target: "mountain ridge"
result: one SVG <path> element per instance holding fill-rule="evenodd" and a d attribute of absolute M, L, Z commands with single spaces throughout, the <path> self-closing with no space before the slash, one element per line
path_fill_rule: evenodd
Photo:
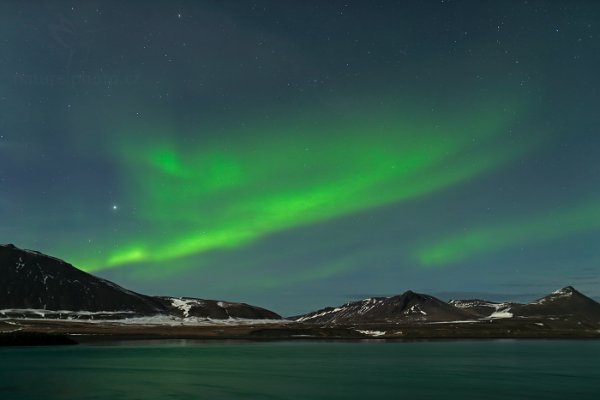
<path fill-rule="evenodd" d="M 264 337 L 330 337 L 353 338 L 367 336 L 392 338 L 457 337 L 597 337 L 600 333 L 600 303 L 584 295 L 570 285 L 525 304 L 510 302 L 493 302 L 481 299 L 453 300 L 446 302 L 433 296 L 408 290 L 401 294 L 387 297 L 372 297 L 334 307 L 328 307 L 286 319 L 269 310 L 247 304 L 187 297 L 149 296 L 126 289 L 112 282 L 81 271 L 62 260 L 31 250 L 20 249 L 13 245 L 0 245 L 0 327 L 0 331 L 10 332 L 19 329 L 45 330 L 47 326 L 30 325 L 32 320 L 54 321 L 63 325 L 60 330 L 93 333 L 99 330 L 130 332 L 126 324 L 137 324 L 139 334 L 145 334 L 151 326 L 162 326 L 167 334 L 201 335 L 190 328 L 197 329 L 202 325 L 231 326 L 241 320 L 247 321 L 246 335 Z M 107 323 L 102 329 L 90 327 L 97 324 L 76 325 L 85 320 L 92 320 Z M 220 337 L 226 332 L 221 329 L 211 333 L 212 337 Z M 252 324 L 264 325 L 260 331 L 252 332 Z M 274 320 L 276 325 L 263 328 Z M 115 320 L 126 321 L 115 325 Z"/>
<path fill-rule="evenodd" d="M 354 324 L 361 324 L 412 323 L 421 322 L 425 323 L 490 320 L 509 319 L 561 319 L 569 321 L 600 323 L 600 304 L 593 299 L 584 295 L 571 286 L 566 286 L 534 301 L 526 304 L 511 302 L 494 302 L 481 299 L 451 300 L 446 303 L 432 296 L 407 291 L 401 295 L 386 297 L 375 297 L 347 303 L 336 307 L 327 307 L 304 314 L 288 317 L 297 322 L 328 325 L 335 324 L 349 325 Z M 370 315 L 371 310 L 401 298 L 405 299 L 411 297 L 410 308 L 402 307 L 393 309 L 393 314 L 380 314 Z M 422 309 L 427 302 L 436 304 L 439 309 L 442 303 L 452 308 L 443 308 L 443 313 L 438 312 L 433 318 L 428 316 L 427 312 Z M 382 307 L 390 312 L 390 307 Z"/>
<path fill-rule="evenodd" d="M 191 298 L 149 296 L 132 291 L 112 282 L 85 272 L 62 260 L 36 251 L 19 248 L 12 244 L 0 245 L 0 274 L 3 278 L 0 284 L 0 316 L 10 317 L 96 319 L 117 319 L 153 316 L 170 316 L 184 318 L 190 317 L 219 319 L 240 318 L 265 319 L 281 319 L 279 315 L 266 309 L 241 303 Z M 188 304 L 190 309 L 187 314 L 182 311 L 182 306 L 187 309 Z"/>
<path fill-rule="evenodd" d="M 294 321 L 324 324 L 349 324 L 357 321 L 373 323 L 387 323 L 433 321 L 438 322 L 456 320 L 467 318 L 469 314 L 430 295 L 418 293 L 409 290 L 399 295 L 388 297 L 375 297 L 349 303 L 336 307 L 328 307 L 299 316 L 291 317 Z"/>

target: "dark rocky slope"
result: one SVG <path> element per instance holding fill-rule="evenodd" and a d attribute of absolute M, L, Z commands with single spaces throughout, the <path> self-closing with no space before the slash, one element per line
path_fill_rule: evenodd
<path fill-rule="evenodd" d="M 295 321 L 316 324 L 335 324 L 339 325 L 401 323 L 420 322 L 439 322 L 472 319 L 472 314 L 429 295 L 408 291 L 400 295 L 391 297 L 377 297 L 355 302 L 348 303 L 338 307 L 329 307 L 300 316 L 292 317 Z"/>
<path fill-rule="evenodd" d="M 600 322 L 600 304 L 592 299 L 582 294 L 571 286 L 567 286 L 529 304 L 512 306 L 510 310 L 515 317 L 530 318 L 536 317 L 545 318 L 558 318 L 592 322 Z"/>
<path fill-rule="evenodd" d="M 187 318 L 191 317 L 221 319 L 234 318 L 265 319 L 277 319 L 282 318 L 273 312 L 246 304 L 187 298 L 156 297 L 144 295 L 128 290 L 113 283 L 82 271 L 63 261 L 35 251 L 21 249 L 10 244 L 0 246 L 0 317 L 27 318 L 120 319 L 130 317 L 151 316 L 160 315 Z"/>
<path fill-rule="evenodd" d="M 571 320 L 583 322 L 600 322 L 600 303 L 582 294 L 571 286 L 567 286 L 539 299 L 527 304 L 511 303 L 496 303 L 483 300 L 453 300 L 448 303 L 471 313 L 478 318 L 488 318 L 553 319 Z"/>
<path fill-rule="evenodd" d="M 34 251 L 20 249 L 10 244 L 0 246 L 0 274 L 2 278 L 0 285 L 0 309 L 23 309 L 58 310 L 101 312 L 124 312 L 139 315 L 151 315 L 168 311 L 164 305 L 152 297 L 139 294 L 123 288 L 113 283 L 84 272 L 61 260 Z"/>

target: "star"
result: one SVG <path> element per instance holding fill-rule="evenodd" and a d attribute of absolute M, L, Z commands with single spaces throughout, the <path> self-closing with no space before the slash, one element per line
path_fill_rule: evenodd
<path fill-rule="evenodd" d="M 112 209 L 116 211 L 118 209 L 118 205 L 114 204 L 113 206 L 112 204 Z"/>

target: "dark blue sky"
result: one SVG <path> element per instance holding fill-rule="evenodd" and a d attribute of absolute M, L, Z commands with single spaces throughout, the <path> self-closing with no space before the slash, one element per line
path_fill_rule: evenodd
<path fill-rule="evenodd" d="M 81 268 L 142 292 L 245 301 L 288 315 L 371 295 L 393 295 L 409 289 L 451 297 L 529 300 L 570 283 L 588 295 L 600 297 L 597 243 L 600 237 L 600 145 L 599 125 L 600 6 L 597 2 L 521 1 L 322 1 L 30 2 L 4 1 L 0 6 L 0 241 L 58 256 Z"/>

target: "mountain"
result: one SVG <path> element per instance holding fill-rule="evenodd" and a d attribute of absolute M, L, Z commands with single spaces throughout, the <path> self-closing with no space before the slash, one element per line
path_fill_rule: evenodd
<path fill-rule="evenodd" d="M 179 318 L 202 318 L 225 319 L 229 318 L 280 319 L 279 315 L 267 310 L 245 304 L 188 298 L 160 297 L 148 296 L 131 291 L 109 281 L 84 272 L 61 260 L 35 251 L 21 249 L 11 244 L 0 245 L 0 316 L 11 317 L 74 319 L 119 319 L 131 317 L 154 316 L 163 316 Z"/>
<path fill-rule="evenodd" d="M 271 311 L 259 307 L 253 306 L 243 303 L 237 303 L 221 301 L 200 299 L 187 297 L 155 297 L 168 309 L 169 315 L 174 315 L 180 318 L 200 318 L 223 319 L 233 318 L 248 319 L 281 319 L 281 316 Z"/>
<path fill-rule="evenodd" d="M 138 315 L 149 315 L 166 312 L 165 307 L 156 299 L 127 290 L 113 283 L 86 273 L 59 259 L 47 256 L 35 251 L 19 249 L 13 245 L 0 245 L 0 274 L 2 278 L 0 294 L 0 309 L 35 309 L 81 311 L 98 312 L 121 312 Z"/>
<path fill-rule="evenodd" d="M 582 294 L 571 286 L 567 286 L 528 304 L 510 303 L 495 303 L 477 299 L 471 300 L 452 300 L 448 303 L 471 313 L 478 318 L 491 319 L 508 318 L 533 319 L 537 318 L 548 319 L 564 319 L 593 322 L 600 322 L 600 303 Z"/>
<path fill-rule="evenodd" d="M 348 303 L 338 307 L 329 307 L 303 315 L 292 317 L 294 321 L 315 324 L 330 324 L 343 325 L 362 324 L 366 323 L 371 324 L 407 323 L 412 322 L 436 322 L 453 321 L 469 319 L 473 317 L 471 313 L 463 310 L 429 295 L 408 291 L 400 295 L 391 297 L 376 297 Z"/>
<path fill-rule="evenodd" d="M 499 303 L 478 299 L 471 299 L 467 300 L 452 300 L 447 303 L 468 312 L 475 318 L 509 318 L 513 316 L 508 310 L 516 304 L 514 303 Z"/>
<path fill-rule="evenodd" d="M 515 317 L 527 318 L 532 317 L 553 318 L 572 319 L 580 321 L 600 322 L 600 303 L 582 294 L 571 286 L 567 286 L 554 292 L 531 303 L 523 305 L 514 305 L 510 310 Z"/>
<path fill-rule="evenodd" d="M 0 331 L 10 332 L 24 327 L 13 327 L 11 320 L 44 319 L 44 325 L 51 320 L 93 320 L 102 321 L 123 320 L 134 323 L 166 324 L 172 326 L 202 323 L 208 319 L 227 320 L 237 325 L 237 320 L 279 320 L 278 324 L 288 322 L 269 310 L 246 304 L 186 297 L 165 297 L 149 296 L 131 291 L 109 281 L 84 272 L 63 261 L 32 250 L 24 250 L 9 244 L 0 247 Z M 356 332 L 370 332 L 374 335 L 425 337 L 454 337 L 461 335 L 468 337 L 582 337 L 598 336 L 600 324 L 600 304 L 568 286 L 528 304 L 490 302 L 482 299 L 442 301 L 432 296 L 408 291 L 398 296 L 369 298 L 335 307 L 329 307 L 292 318 L 296 323 L 279 329 L 328 329 L 367 326 Z M 401 324 L 401 330 L 389 328 Z"/>
<path fill-rule="evenodd" d="M 479 299 L 459 300 L 452 300 L 446 303 L 432 296 L 408 291 L 399 296 L 370 298 L 360 301 L 347 303 L 341 306 L 324 308 L 307 314 L 291 317 L 296 322 L 328 326 L 341 325 L 339 326 L 370 324 L 386 325 L 403 324 L 417 324 L 441 322 L 468 322 L 472 323 L 503 320 L 507 321 L 540 322 L 538 320 L 600 323 L 600 304 L 579 292 L 569 285 L 529 304 L 521 304 L 509 302 L 499 303 Z"/>

